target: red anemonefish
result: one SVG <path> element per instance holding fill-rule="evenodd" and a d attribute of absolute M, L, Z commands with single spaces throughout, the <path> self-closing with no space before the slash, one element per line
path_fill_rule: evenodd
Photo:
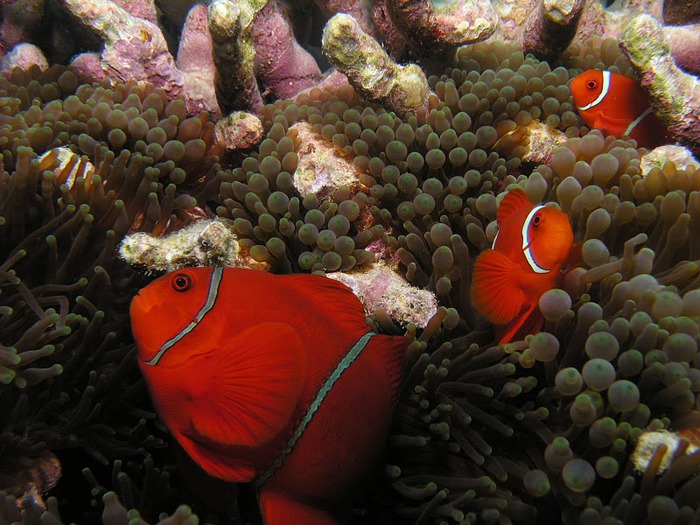
<path fill-rule="evenodd" d="M 472 304 L 486 319 L 497 326 L 497 335 L 500 339 L 499 345 L 540 330 L 543 319 L 537 305 L 541 295 L 548 290 L 560 287 L 563 283 L 562 271 L 568 261 L 573 245 L 573 232 L 567 215 L 556 208 L 532 204 L 522 189 L 513 189 L 506 194 L 497 210 L 497 222 L 499 229 L 491 249 L 486 250 L 478 256 L 474 265 L 471 288 Z"/>
<path fill-rule="evenodd" d="M 391 423 L 408 341 L 403 337 L 380 335 L 369 332 L 362 305 L 346 285 L 324 277 L 304 274 L 279 276 L 253 270 L 226 268 L 189 268 L 166 274 L 141 290 L 130 305 L 132 331 L 138 347 L 138 361 L 159 416 L 189 456 L 209 475 L 226 481 L 253 482 L 259 492 L 259 502 L 264 524 L 332 524 L 349 499 L 380 461 Z"/>
<path fill-rule="evenodd" d="M 647 94 L 635 80 L 620 74 L 608 71 L 588 70 L 572 79 L 570 86 L 574 101 L 580 115 L 589 127 L 599 129 L 608 134 L 618 137 L 626 135 L 636 140 L 639 147 L 653 148 L 667 142 L 667 130 L 654 113 Z"/>

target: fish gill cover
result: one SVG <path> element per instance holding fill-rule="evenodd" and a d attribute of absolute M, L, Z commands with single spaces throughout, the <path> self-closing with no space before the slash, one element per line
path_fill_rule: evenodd
<path fill-rule="evenodd" d="M 228 487 L 209 487 L 181 455 L 156 417 L 136 365 L 127 312 L 132 295 L 158 271 L 197 264 L 230 264 L 274 271 L 327 273 L 356 284 L 368 307 L 396 274 L 417 293 L 395 313 L 384 304 L 370 312 L 369 322 L 377 332 L 406 335 L 412 342 L 385 462 L 368 493 L 358 496 L 353 519 L 360 523 L 593 523 L 688 522 L 697 518 L 700 457 L 692 442 L 672 438 L 698 426 L 700 281 L 700 174 L 697 161 L 684 161 L 669 147 L 647 153 L 633 142 L 588 129 L 576 112 L 567 82 L 585 69 L 606 69 L 638 78 L 673 140 L 698 151 L 697 33 L 698 12 L 680 7 L 683 2 L 492 2 L 378 2 L 359 5 L 214 2 L 208 7 L 184 2 L 36 2 L 2 3 L 2 78 L 0 82 L 0 428 L 0 521 L 11 523 L 125 523 L 130 519 L 184 523 L 231 523 L 257 522 L 254 493 L 243 486 L 236 501 Z M 519 186 L 533 202 L 552 202 L 569 216 L 576 241 L 582 242 L 582 265 L 539 301 L 545 321 L 541 333 L 497 347 L 492 327 L 472 309 L 469 291 L 473 261 L 494 240 L 497 207 L 507 189 Z M 332 18 L 325 27 L 323 49 L 339 72 L 320 78 L 328 63 L 316 52 L 326 20 L 342 10 L 353 15 Z M 116 253 L 125 238 L 134 243 L 126 264 Z M 648 436 L 659 436 L 644 454 L 639 449 Z M 401 317 L 422 308 L 423 318 Z"/>

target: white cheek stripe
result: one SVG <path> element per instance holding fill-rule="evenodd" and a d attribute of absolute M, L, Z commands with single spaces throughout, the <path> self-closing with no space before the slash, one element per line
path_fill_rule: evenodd
<path fill-rule="evenodd" d="M 533 257 L 530 248 L 529 227 L 534 215 L 541 209 L 545 207 L 541 205 L 533 208 L 526 218 L 523 225 L 521 233 L 522 235 L 522 249 L 527 261 L 531 268 L 536 273 L 547 273 L 551 270 L 541 268 L 536 262 Z"/>
<path fill-rule="evenodd" d="M 579 110 L 584 111 L 590 109 L 595 106 L 602 102 L 608 93 L 610 86 L 610 81 L 611 75 L 610 71 L 603 71 L 603 84 L 601 92 L 597 98 L 594 101 L 587 105 L 582 107 L 578 107 Z"/>
<path fill-rule="evenodd" d="M 214 307 L 218 294 L 219 288 L 223 274 L 223 268 L 214 268 L 211 279 L 207 299 L 205 303 L 198 313 L 194 320 L 187 325 L 184 329 L 163 344 L 160 349 L 151 360 L 144 363 L 148 365 L 157 365 L 159 361 L 167 350 L 173 346 L 194 329 L 210 310 Z"/>
<path fill-rule="evenodd" d="M 645 118 L 652 113 L 652 107 L 648 107 L 643 113 L 632 122 L 630 124 L 626 129 L 623 134 L 624 135 L 630 136 L 632 132 L 642 121 Z"/>

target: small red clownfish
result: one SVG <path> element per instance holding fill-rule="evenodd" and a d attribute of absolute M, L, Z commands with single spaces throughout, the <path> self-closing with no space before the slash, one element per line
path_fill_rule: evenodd
<path fill-rule="evenodd" d="M 253 482 L 258 491 L 264 524 L 332 525 L 381 458 L 390 427 L 408 341 L 404 338 L 370 333 L 361 303 L 345 285 L 324 277 L 304 274 L 279 276 L 251 270 L 227 268 L 189 268 L 166 274 L 141 290 L 132 302 L 130 312 L 133 333 L 138 347 L 138 361 L 159 416 L 189 456 L 210 476 L 232 482 Z"/>
<path fill-rule="evenodd" d="M 608 71 L 588 70 L 572 79 L 570 87 L 576 107 L 587 126 L 617 137 L 626 135 L 636 140 L 639 147 L 653 148 L 668 142 L 667 130 L 654 113 L 647 94 L 635 80 L 620 74 Z"/>
<path fill-rule="evenodd" d="M 499 229 L 491 249 L 486 250 L 477 257 L 473 271 L 471 289 L 472 305 L 489 321 L 497 326 L 496 330 L 500 345 L 540 330 L 543 320 L 538 304 L 541 295 L 551 289 L 561 287 L 563 280 L 562 272 L 568 261 L 574 242 L 572 229 L 567 215 L 556 208 L 532 204 L 522 189 L 513 189 L 506 194 L 497 210 L 497 222 Z"/>

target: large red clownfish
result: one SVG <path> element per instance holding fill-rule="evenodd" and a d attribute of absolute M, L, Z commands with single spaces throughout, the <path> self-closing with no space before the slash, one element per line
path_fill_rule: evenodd
<path fill-rule="evenodd" d="M 276 275 L 244 269 L 192 268 L 166 274 L 141 290 L 130 306 L 132 329 L 138 348 L 138 361 L 159 416 L 190 457 L 209 475 L 228 481 L 254 483 L 258 490 L 264 524 L 322 525 L 335 523 L 344 506 L 380 461 L 391 423 L 407 345 L 406 338 L 374 334 L 368 330 L 362 305 L 346 285 L 324 277 L 312 275 Z"/>
<path fill-rule="evenodd" d="M 543 320 L 537 303 L 543 293 L 554 288 L 559 288 L 563 283 L 562 271 L 570 260 L 574 239 L 568 216 L 556 208 L 540 205 L 536 206 L 531 203 L 522 189 L 516 189 L 508 192 L 499 206 L 497 213 L 497 222 L 499 229 L 492 248 L 481 253 L 475 261 L 471 287 L 472 305 L 488 320 L 495 325 L 500 345 L 540 330 Z"/>
<path fill-rule="evenodd" d="M 626 76 L 608 71 L 588 70 L 572 79 L 570 86 L 574 101 L 580 115 L 588 126 L 617 137 L 625 135 L 635 139 L 639 147 L 653 148 L 668 142 L 666 127 L 661 123 L 654 113 L 647 94 L 636 81 Z"/>

